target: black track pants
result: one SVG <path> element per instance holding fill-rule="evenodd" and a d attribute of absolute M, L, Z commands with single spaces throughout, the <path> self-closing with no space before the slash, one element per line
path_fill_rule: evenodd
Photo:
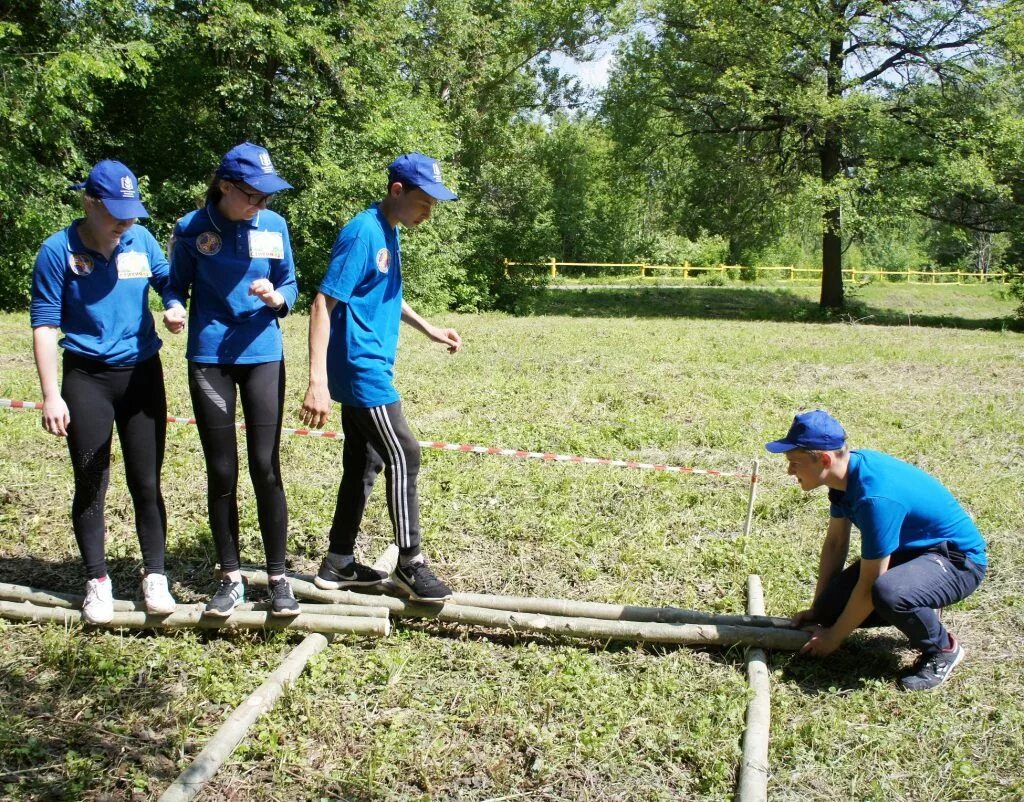
<path fill-rule="evenodd" d="M 284 573 L 287 535 L 287 508 L 280 467 L 279 453 L 285 386 L 284 361 L 256 364 L 213 364 L 189 363 L 189 387 L 207 469 L 209 520 L 222 571 L 239 569 L 239 525 L 237 499 L 238 466 L 235 418 L 236 398 L 240 397 L 245 424 L 248 467 L 257 505 L 257 514 L 266 557 L 267 571 L 272 575 Z"/>
<path fill-rule="evenodd" d="M 420 533 L 417 480 L 420 463 L 420 448 L 402 413 L 401 401 L 372 408 L 342 406 L 342 427 L 344 435 L 343 470 L 330 537 L 329 551 L 339 554 L 352 554 L 366 504 L 378 473 L 384 469 L 387 491 L 387 504 L 396 542 L 403 555 L 416 555 L 420 549 Z"/>
<path fill-rule="evenodd" d="M 126 481 L 133 503 L 136 527 L 146 573 L 163 573 L 166 536 L 166 514 L 160 488 L 160 475 L 164 454 L 166 426 L 166 400 L 161 363 L 158 354 L 136 366 L 114 367 L 64 351 L 61 394 L 69 409 L 70 421 L 67 440 L 75 478 L 72 520 L 75 537 L 90 579 L 106 576 L 104 507 L 109 475 L 113 429 L 116 424 L 125 465 Z"/>

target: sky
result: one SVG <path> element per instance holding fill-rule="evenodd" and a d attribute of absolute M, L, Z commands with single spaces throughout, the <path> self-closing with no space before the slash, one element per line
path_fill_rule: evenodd
<path fill-rule="evenodd" d="M 552 53 L 550 63 L 563 71 L 578 78 L 585 89 L 592 90 L 603 90 L 607 85 L 609 74 L 614 65 L 615 56 L 614 52 L 618 42 L 617 38 L 604 43 L 595 48 L 595 59 L 588 62 L 579 62 L 561 53 Z"/>

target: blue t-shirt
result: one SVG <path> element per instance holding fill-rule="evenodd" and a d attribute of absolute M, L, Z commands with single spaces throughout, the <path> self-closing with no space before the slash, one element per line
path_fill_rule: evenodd
<path fill-rule="evenodd" d="M 283 360 L 282 337 L 278 319 L 286 315 L 294 303 L 298 292 L 288 229 L 284 218 L 269 210 L 262 210 L 250 221 L 229 221 L 211 205 L 182 217 L 175 226 L 171 256 L 170 298 L 184 305 L 191 294 L 186 357 L 191 361 L 210 364 L 255 364 Z M 249 291 L 250 283 L 261 278 L 268 279 L 285 299 L 282 308 L 274 311 Z"/>
<path fill-rule="evenodd" d="M 919 468 L 883 453 L 869 450 L 851 451 L 846 491 L 828 490 L 832 517 L 849 519 L 861 531 L 862 559 L 879 559 L 900 551 L 926 549 L 948 541 L 956 550 L 964 553 L 977 565 L 987 565 L 986 544 L 975 524 L 952 494 L 936 479 Z"/>
<path fill-rule="evenodd" d="M 52 235 L 43 243 L 36 257 L 32 281 L 30 315 L 32 327 L 49 326 L 58 327 L 65 333 L 59 344 L 70 352 L 117 367 L 130 366 L 142 362 L 156 354 L 161 346 L 148 305 L 149 286 L 160 293 L 166 306 L 170 300 L 168 294 L 168 264 L 159 245 L 147 229 L 135 224 L 123 234 L 109 261 L 102 254 L 85 247 L 76 230 L 82 220 L 76 220 L 67 228 Z"/>
<path fill-rule="evenodd" d="M 393 383 L 393 369 L 398 344 L 402 305 L 402 283 L 399 233 L 388 222 L 377 204 L 354 217 L 341 231 L 333 247 L 328 268 L 319 289 L 321 293 L 338 301 L 331 314 L 327 362 L 328 385 L 332 399 L 346 405 L 367 408 L 394 403 L 400 399 Z"/>

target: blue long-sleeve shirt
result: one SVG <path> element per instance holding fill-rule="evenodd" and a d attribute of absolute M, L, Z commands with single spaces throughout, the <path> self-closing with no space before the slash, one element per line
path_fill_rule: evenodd
<path fill-rule="evenodd" d="M 297 298 L 298 290 L 287 224 L 281 216 L 269 210 L 262 210 L 250 221 L 231 221 L 209 205 L 184 216 L 175 227 L 171 258 L 170 300 L 185 305 L 190 299 L 186 357 L 191 361 L 212 364 L 254 364 L 281 360 L 283 356 L 282 338 L 278 320 L 287 314 Z M 284 299 L 284 306 L 274 311 L 249 291 L 250 283 L 261 278 L 268 279 Z"/>

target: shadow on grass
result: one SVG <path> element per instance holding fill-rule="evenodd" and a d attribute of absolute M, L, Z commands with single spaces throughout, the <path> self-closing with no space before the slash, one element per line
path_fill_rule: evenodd
<path fill-rule="evenodd" d="M 872 307 L 860 300 L 848 299 L 846 308 L 840 312 L 825 311 L 814 301 L 789 290 L 746 287 L 699 287 L 653 288 L 593 288 L 549 290 L 539 297 L 531 312 L 536 315 L 622 318 L 689 318 L 779 322 L 844 323 L 856 322 L 886 326 L 907 326 L 908 316 L 897 310 Z M 915 326 L 967 329 L 1001 330 L 1011 325 L 1008 318 L 972 318 L 938 315 L 913 315 L 908 323 Z"/>
<path fill-rule="evenodd" d="M 130 672 L 105 648 L 70 637 L 61 627 L 38 632 L 38 652 L 27 656 L 25 649 L 12 650 L 8 642 L 0 659 L 0 799 L 82 799 L 101 784 L 127 799 L 147 784 L 166 785 L 177 775 L 175 734 L 159 734 L 141 723 L 129 728 L 125 721 L 146 721 L 148 711 L 164 707 L 171 699 L 147 671 Z M 0 558 L 0 581 L 81 594 L 85 571 L 79 563 L 55 563 L 25 558 Z M 110 574 L 122 576 L 135 570 L 132 560 L 112 562 Z"/>
<path fill-rule="evenodd" d="M 809 694 L 814 695 L 863 689 L 872 681 L 895 685 L 905 668 L 904 656 L 909 648 L 907 639 L 894 630 L 885 629 L 879 632 L 859 631 L 849 638 L 837 652 L 825 659 L 808 658 L 795 654 L 781 655 L 777 653 L 771 658 L 775 668 L 780 668 L 783 678 Z"/>

